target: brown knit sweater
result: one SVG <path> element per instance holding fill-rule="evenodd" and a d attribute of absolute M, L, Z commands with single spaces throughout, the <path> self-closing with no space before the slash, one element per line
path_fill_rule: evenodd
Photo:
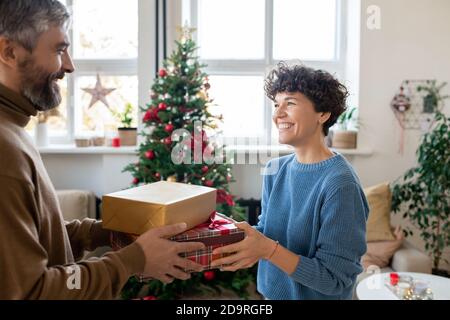
<path fill-rule="evenodd" d="M 113 299 L 117 297 L 128 278 L 132 275 L 143 271 L 145 260 L 143 252 L 139 245 L 133 244 L 117 252 L 111 252 L 102 257 L 74 263 L 81 257 L 84 250 L 92 250 L 97 247 L 109 244 L 109 232 L 101 228 L 101 223 L 91 219 L 64 223 L 55 192 L 39 154 L 29 136 L 24 129 L 32 115 L 36 115 L 36 109 L 28 100 L 0 84 L 0 299 Z M 81 275 L 78 282 L 77 274 Z"/>

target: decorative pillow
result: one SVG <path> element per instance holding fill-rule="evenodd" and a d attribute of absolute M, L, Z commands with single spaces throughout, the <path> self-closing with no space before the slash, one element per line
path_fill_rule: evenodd
<path fill-rule="evenodd" d="M 365 270 L 372 265 L 378 266 L 379 268 L 383 268 L 389 265 L 391 259 L 394 254 L 401 246 L 404 239 L 403 233 L 400 227 L 397 227 L 395 231 L 395 240 L 389 241 L 383 241 L 371 242 L 367 243 L 367 252 L 362 258 L 361 262 Z"/>
<path fill-rule="evenodd" d="M 388 182 L 364 189 L 364 192 L 366 196 L 370 210 L 367 224 L 366 237 L 367 242 L 380 241 L 391 241 L 396 239 L 392 233 L 390 224 L 391 204 L 391 193 Z"/>

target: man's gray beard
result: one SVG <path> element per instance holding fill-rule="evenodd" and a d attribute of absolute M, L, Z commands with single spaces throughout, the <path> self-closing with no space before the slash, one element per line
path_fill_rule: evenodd
<path fill-rule="evenodd" d="M 23 95 L 33 104 L 38 111 L 47 111 L 55 108 L 59 106 L 62 100 L 59 86 L 54 80 L 61 76 L 61 72 L 49 74 L 39 67 L 34 65 L 34 61 L 32 59 L 28 59 L 20 63 L 19 67 L 21 75 L 22 90 L 21 91 Z"/>

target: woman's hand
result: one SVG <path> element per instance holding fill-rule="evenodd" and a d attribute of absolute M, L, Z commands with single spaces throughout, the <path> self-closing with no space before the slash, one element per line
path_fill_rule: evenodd
<path fill-rule="evenodd" d="M 259 259 L 269 259 L 276 248 L 277 244 L 276 242 L 268 238 L 245 222 L 240 223 L 236 223 L 236 225 L 239 229 L 244 230 L 246 235 L 245 239 L 240 242 L 218 248 L 213 251 L 213 255 L 220 254 L 233 254 L 229 256 L 215 260 L 211 264 L 212 268 L 223 265 L 229 265 L 222 267 L 222 271 L 235 271 L 239 269 L 251 268 Z"/>

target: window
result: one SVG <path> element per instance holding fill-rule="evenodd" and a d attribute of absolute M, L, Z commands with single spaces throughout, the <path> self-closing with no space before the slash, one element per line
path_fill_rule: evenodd
<path fill-rule="evenodd" d="M 272 103 L 264 96 L 264 79 L 267 72 L 281 60 L 299 60 L 311 67 L 324 69 L 336 75 L 342 80 L 345 76 L 345 61 L 343 37 L 345 30 L 343 0 L 183 0 L 183 21 L 189 21 L 191 25 L 197 29 L 195 35 L 199 48 L 199 55 L 202 61 L 209 66 L 204 70 L 210 75 L 211 95 L 216 105 L 213 111 L 224 115 L 223 131 L 226 137 L 239 137 L 262 138 L 272 142 L 277 135 L 272 125 Z"/>
<path fill-rule="evenodd" d="M 117 0 L 59 0 L 68 7 L 72 14 L 72 27 L 68 30 L 71 44 L 70 50 L 76 69 L 75 74 L 67 75 L 61 87 L 63 102 L 58 109 L 59 115 L 50 117 L 48 121 L 52 143 L 71 143 L 76 135 L 102 135 L 109 130 L 115 130 L 120 124 L 113 116 L 111 111 L 122 111 L 127 102 L 135 106 L 137 123 L 138 105 L 138 81 L 137 68 L 138 46 L 138 0 Z M 100 101 L 90 106 L 92 96 L 82 89 L 95 87 L 98 75 L 104 88 L 116 89 L 106 97 L 109 108 Z M 34 128 L 32 123 L 29 129 Z"/>
<path fill-rule="evenodd" d="M 73 11 L 72 46 L 72 54 L 77 70 L 69 83 L 70 105 L 75 106 L 72 115 L 74 131 L 74 135 L 91 134 L 97 132 L 102 135 L 109 128 L 113 129 L 119 125 L 113 116 L 111 111 L 122 111 L 127 102 L 132 103 L 135 107 L 137 118 L 138 90 L 137 63 L 138 49 L 138 0 L 127 0 L 125 6 L 123 0 L 66 0 Z M 95 88 L 98 73 L 103 87 L 116 89 L 106 97 L 109 107 L 100 102 L 90 106 L 92 96 L 82 89 L 87 88 Z"/>

